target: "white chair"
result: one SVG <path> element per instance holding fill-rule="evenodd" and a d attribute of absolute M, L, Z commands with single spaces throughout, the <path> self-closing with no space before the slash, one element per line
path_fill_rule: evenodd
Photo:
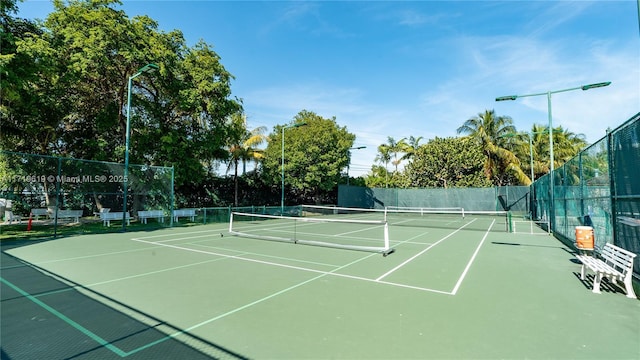
<path fill-rule="evenodd" d="M 20 215 L 16 215 L 11 211 L 7 211 L 9 210 L 5 211 L 5 221 L 7 221 L 10 225 L 13 221 L 17 221 L 19 225 L 20 224 L 21 224 L 22 217 Z"/>

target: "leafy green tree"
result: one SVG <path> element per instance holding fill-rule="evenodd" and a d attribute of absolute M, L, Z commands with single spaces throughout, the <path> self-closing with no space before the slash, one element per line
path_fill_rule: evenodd
<path fill-rule="evenodd" d="M 54 10 L 41 25 L 30 27 L 29 31 L 15 32 L 15 46 L 6 49 L 15 53 L 1 59 L 23 74 L 2 88 L 15 94 L 10 97 L 20 100 L 9 104 L 3 112 L 2 132 L 11 136 L 2 136 L 2 145 L 12 150 L 122 162 L 124 158 L 127 119 L 128 79 L 146 64 L 155 63 L 161 68 L 155 73 L 136 77 L 131 88 L 131 123 L 130 162 L 157 165 L 175 165 L 175 179 L 177 188 L 187 184 L 193 188 L 211 174 L 209 165 L 216 159 L 227 159 L 228 116 L 242 109 L 241 101 L 232 97 L 230 83 L 233 77 L 220 62 L 220 57 L 204 41 L 188 48 L 181 31 L 160 32 L 156 22 L 147 16 L 130 17 L 114 7 L 121 3 L 116 0 L 80 0 L 68 2 L 54 0 Z"/>
<path fill-rule="evenodd" d="M 364 176 L 365 186 L 372 188 L 377 188 L 388 187 L 388 179 L 389 175 L 388 171 L 386 167 L 373 164 L 370 172 Z"/>
<path fill-rule="evenodd" d="M 347 131 L 346 127 L 339 126 L 335 118 L 327 119 L 307 110 L 303 110 L 294 117 L 292 122 L 287 125 L 278 125 L 269 136 L 270 140 L 264 154 L 263 165 L 265 179 L 275 187 L 279 187 L 281 180 L 282 143 L 282 128 L 286 126 L 285 133 L 285 163 L 284 167 L 285 185 L 290 188 L 296 197 L 317 202 L 321 202 L 324 196 L 335 189 L 340 180 L 342 170 L 349 164 L 348 152 L 355 140 L 355 136 Z M 305 123 L 305 126 L 293 127 Z"/>
<path fill-rule="evenodd" d="M 493 110 L 487 110 L 465 121 L 463 125 L 457 129 L 458 134 L 467 134 L 477 144 L 481 147 L 485 156 L 484 165 L 485 176 L 491 180 L 494 185 L 499 186 L 507 185 L 511 182 L 511 178 L 515 178 L 518 183 L 529 184 L 530 180 L 524 173 L 520 167 L 520 161 L 509 149 L 512 136 L 506 136 L 515 134 L 516 130 L 510 117 L 504 116 L 497 116 Z"/>
<path fill-rule="evenodd" d="M 229 156 L 228 143 L 232 132 L 227 119 L 233 114 L 241 111 L 242 107 L 241 102 L 231 97 L 230 83 L 233 77 L 219 62 L 220 58 L 207 44 L 200 42 L 192 48 L 186 48 L 182 38 L 178 47 L 181 61 L 173 61 L 169 53 L 166 62 L 160 62 L 160 74 L 146 75 L 139 86 L 137 101 L 140 110 L 132 121 L 132 127 L 135 131 L 132 136 L 132 148 L 136 149 L 135 158 L 156 164 L 176 164 L 176 186 L 187 185 L 193 187 L 210 175 L 210 164 L 216 160 L 227 160 Z M 167 41 L 171 39 L 162 37 Z"/>
<path fill-rule="evenodd" d="M 484 176 L 484 155 L 480 147 L 468 137 L 456 138 L 440 138 L 436 137 L 417 149 L 413 160 L 405 169 L 409 187 L 441 187 L 445 188 L 456 187 L 482 187 L 491 186 L 491 181 Z"/>
<path fill-rule="evenodd" d="M 57 120 L 68 111 L 65 102 L 60 99 L 66 81 L 59 74 L 59 70 L 54 59 L 55 51 L 48 42 L 49 34 L 44 31 L 38 23 L 12 16 L 17 10 L 16 1 L 1 1 L 0 5 L 2 30 L 0 36 L 0 148 L 11 151 L 50 153 L 59 147 L 57 140 L 61 138 L 64 130 Z M 31 48 L 25 47 L 24 40 L 32 37 L 38 39 Z"/>

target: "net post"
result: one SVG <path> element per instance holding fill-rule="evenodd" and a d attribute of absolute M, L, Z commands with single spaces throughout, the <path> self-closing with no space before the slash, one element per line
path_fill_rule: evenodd
<path fill-rule="evenodd" d="M 293 221 L 294 228 L 293 239 L 292 239 L 294 244 L 297 244 L 297 229 L 298 221 L 299 220 L 295 219 Z"/>
<path fill-rule="evenodd" d="M 511 211 L 508 211 L 507 214 L 507 232 L 512 233 L 513 231 L 513 227 Z"/>
<path fill-rule="evenodd" d="M 390 248 L 390 244 L 388 230 L 388 223 L 385 218 L 384 227 L 384 247 L 385 251 L 389 249 Z"/>
<path fill-rule="evenodd" d="M 229 233 L 232 233 L 233 215 L 233 212 L 230 212 L 229 230 Z"/>
<path fill-rule="evenodd" d="M 464 208 L 461 208 L 462 217 L 464 220 L 465 216 L 465 213 Z"/>

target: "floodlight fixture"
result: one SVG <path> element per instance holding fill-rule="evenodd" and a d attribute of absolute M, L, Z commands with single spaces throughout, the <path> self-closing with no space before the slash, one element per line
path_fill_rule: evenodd
<path fill-rule="evenodd" d="M 551 94 L 571 91 L 576 90 L 581 90 L 585 91 L 590 89 L 609 86 L 612 82 L 601 82 L 599 83 L 595 83 L 564 89 L 524 95 L 513 95 L 498 97 L 497 96 L 496 101 L 516 100 L 516 98 L 538 96 L 547 96 L 548 113 L 550 158 L 550 182 L 549 180 L 550 186 L 550 227 L 552 231 L 555 226 L 554 211 L 554 176 L 553 178 L 554 168 L 553 135 L 553 128 Z"/>

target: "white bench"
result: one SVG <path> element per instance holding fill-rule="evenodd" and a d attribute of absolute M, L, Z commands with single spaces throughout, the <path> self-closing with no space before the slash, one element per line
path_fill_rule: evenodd
<path fill-rule="evenodd" d="M 56 207 L 49 206 L 48 208 L 47 206 L 47 217 L 51 219 L 53 219 L 53 218 L 55 214 L 56 210 L 60 210 Z"/>
<path fill-rule="evenodd" d="M 58 210 L 57 213 L 57 218 L 60 219 L 73 219 L 75 223 L 79 222 L 83 214 L 83 210 Z M 56 213 L 54 212 L 55 213 L 51 214 L 54 218 L 56 217 Z"/>
<path fill-rule="evenodd" d="M 147 223 L 147 219 L 151 218 L 155 218 L 159 221 L 164 223 L 165 215 L 163 211 L 164 210 L 148 210 L 144 211 L 138 211 L 137 214 L 140 221 L 145 224 Z"/>
<path fill-rule="evenodd" d="M 180 216 L 181 217 L 189 217 L 192 222 L 195 221 L 196 211 L 196 209 L 175 209 L 177 210 L 173 210 L 173 215 L 172 215 L 175 221 L 178 222 Z"/>
<path fill-rule="evenodd" d="M 22 217 L 19 215 L 15 215 L 12 211 L 6 210 L 5 213 L 5 221 L 7 221 L 10 225 L 13 221 L 17 221 L 19 225 L 20 223 L 21 225 Z"/>
<path fill-rule="evenodd" d="M 39 219 L 39 216 L 47 217 L 48 215 L 48 209 L 44 208 L 33 208 L 35 209 L 31 209 L 31 215 L 35 217 L 35 221 Z"/>
<path fill-rule="evenodd" d="M 585 255 L 577 255 L 576 257 L 582 262 L 581 273 L 581 279 L 585 280 L 585 271 L 587 268 L 595 273 L 593 288 L 593 293 L 600 293 L 600 284 L 603 277 L 608 277 L 612 282 L 621 281 L 624 283 L 627 295 L 626 296 L 630 298 L 636 298 L 632 283 L 633 264 L 636 254 L 611 244 L 607 243 L 597 257 Z"/>
<path fill-rule="evenodd" d="M 640 219 L 630 217 L 620 216 L 619 215 L 618 219 L 620 223 L 631 226 L 636 227 L 640 226 Z"/>
<path fill-rule="evenodd" d="M 123 219 L 123 212 L 102 212 L 104 213 L 100 213 L 100 218 L 103 222 L 103 226 L 110 226 L 110 222 L 113 221 L 122 221 Z M 130 218 L 129 211 L 128 213 L 127 211 L 126 216 L 127 225 L 130 225 Z"/>
<path fill-rule="evenodd" d="M 94 216 L 99 218 L 101 213 L 105 213 L 110 212 L 110 208 L 100 208 L 98 212 L 93 212 Z"/>

